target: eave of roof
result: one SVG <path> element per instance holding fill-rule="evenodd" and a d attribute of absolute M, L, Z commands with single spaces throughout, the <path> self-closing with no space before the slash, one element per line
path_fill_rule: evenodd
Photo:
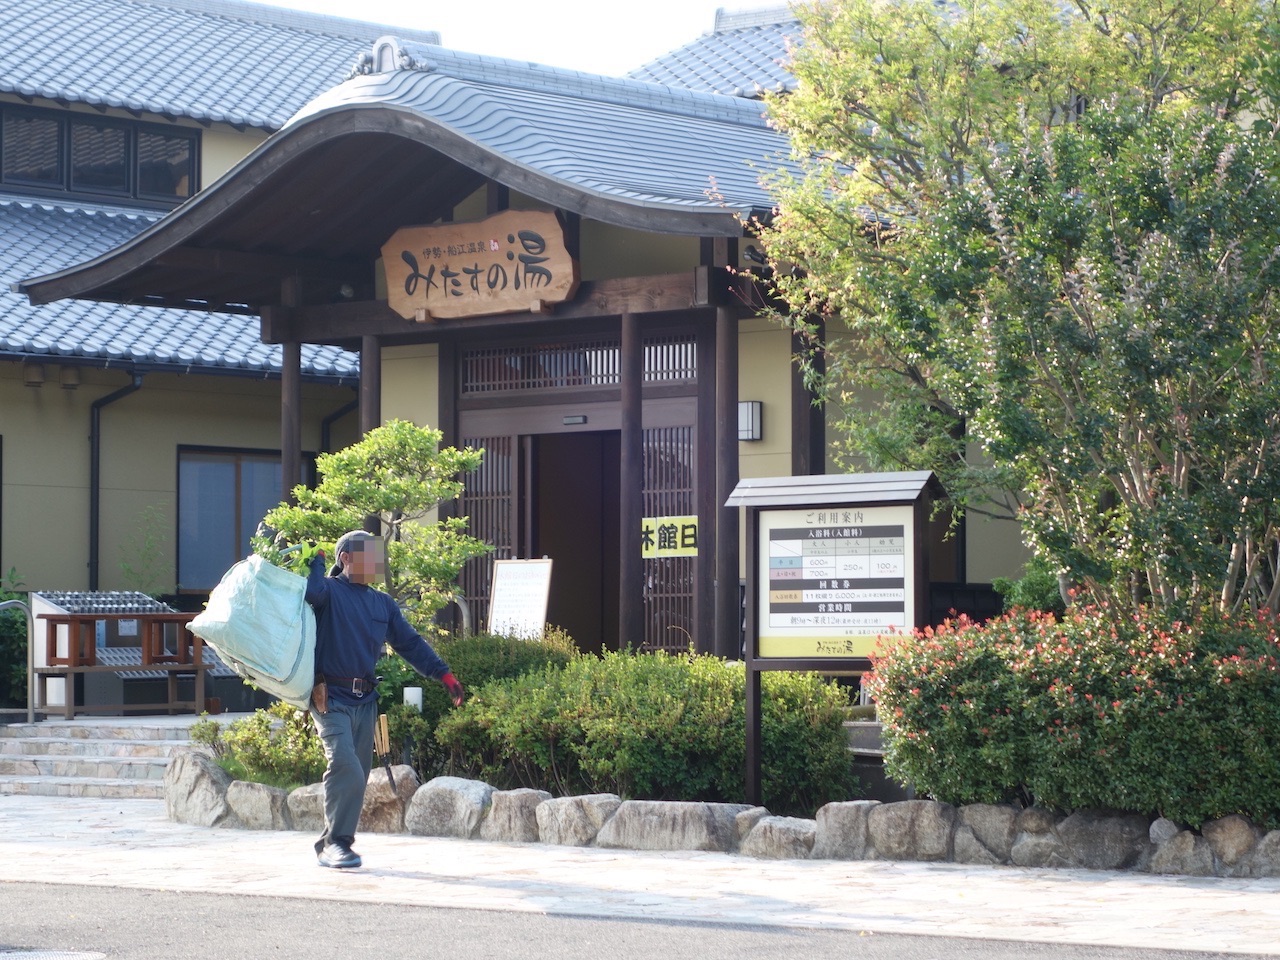
<path fill-rule="evenodd" d="M 250 312 L 279 299 L 279 278 L 219 275 L 216 281 L 161 264 L 171 251 L 263 253 L 333 263 L 371 263 L 384 240 L 411 215 L 413 222 L 432 222 L 488 178 L 562 210 L 607 223 L 653 232 L 707 237 L 742 235 L 741 217 L 767 213 L 772 204 L 753 167 L 783 164 L 787 140 L 765 123 L 759 104 L 634 82 L 400 44 L 416 58 L 411 69 L 356 77 L 316 100 L 218 182 L 119 247 L 77 266 L 24 281 L 16 286 L 36 304 L 72 296 Z M 154 295 L 156 290 L 179 291 L 177 301 Z"/>
<path fill-rule="evenodd" d="M 137 210 L 38 202 L 28 198 L 0 197 L 0 360 L 119 368 L 134 372 L 165 372 L 264 378 L 278 377 L 282 368 L 282 348 L 261 343 L 258 323 L 251 317 L 151 309 L 130 305 L 84 301 L 36 307 L 10 288 L 8 283 L 43 267 L 70 263 L 87 251 L 108 249 L 128 240 L 157 217 Z M 303 347 L 302 374 L 306 380 L 337 384 L 358 382 L 359 356 L 333 347 L 307 346 Z M 74 246 L 67 243 L 68 236 L 77 238 Z"/>

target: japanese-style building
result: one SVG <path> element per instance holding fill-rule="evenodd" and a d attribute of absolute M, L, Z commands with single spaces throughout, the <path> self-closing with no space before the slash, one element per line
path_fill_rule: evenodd
<path fill-rule="evenodd" d="M 448 443 L 484 448 L 486 457 L 458 508 L 500 559 L 550 557 L 555 561 L 547 619 L 566 628 L 584 648 L 700 649 L 737 657 L 741 632 L 739 511 L 723 506 L 740 477 L 821 474 L 826 463 L 824 419 L 793 370 L 790 332 L 757 317 L 759 301 L 745 219 L 770 216 L 771 199 L 758 182 L 761 171 L 787 163 L 788 142 L 768 125 L 754 91 L 706 92 L 640 80 L 608 78 L 448 50 L 432 43 L 384 36 L 375 43 L 354 77 L 320 95 L 216 182 L 122 244 L 84 263 L 20 283 L 32 305 L 72 299 L 191 313 L 197 326 L 258 316 L 262 341 L 280 345 L 280 451 L 285 489 L 303 478 L 303 351 L 321 345 L 359 353 L 359 431 L 398 417 L 441 428 Z M 958 585 L 1011 571 L 1017 547 L 972 531 L 931 551 L 932 581 Z M 483 621 L 490 565 L 469 568 L 462 588 Z"/>

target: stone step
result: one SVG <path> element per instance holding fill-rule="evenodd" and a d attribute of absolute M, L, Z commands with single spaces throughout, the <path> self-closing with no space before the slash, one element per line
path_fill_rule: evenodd
<path fill-rule="evenodd" d="M 109 778 L 35 776 L 0 776 L 0 795 L 29 795 L 67 797 L 89 797 L 115 799 L 164 799 L 164 786 L 162 780 L 144 780 Z M 0 801 L 0 814 L 5 809 Z"/>
<path fill-rule="evenodd" d="M 146 780 L 162 780 L 169 761 L 167 757 L 134 757 L 122 756 L 101 758 L 93 757 L 59 756 L 35 754 L 19 756 L 0 756 L 0 776 L 17 776 L 84 777 L 93 779 Z"/>
<path fill-rule="evenodd" d="M 46 738 L 123 741 L 148 740 L 189 741 L 190 737 L 190 722 L 168 722 L 160 718 L 148 718 L 144 721 L 129 723 L 112 723 L 113 718 L 101 718 L 98 722 L 72 721 L 45 721 L 32 724 L 21 723 L 0 725 L 0 740 L 9 739 Z"/>
<path fill-rule="evenodd" d="M 114 757 L 119 756 L 150 757 L 169 757 L 176 751 L 189 745 L 190 741 L 164 740 L 129 740 L 43 737 L 27 738 L 0 738 L 0 757 L 29 755 Z"/>

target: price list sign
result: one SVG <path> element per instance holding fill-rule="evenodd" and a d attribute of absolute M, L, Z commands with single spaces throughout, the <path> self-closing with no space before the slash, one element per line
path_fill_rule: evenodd
<path fill-rule="evenodd" d="M 878 636 L 911 629 L 914 606 L 914 516 L 910 506 L 801 510 L 762 511 L 760 564 L 759 577 L 759 655 L 763 657 L 833 657 L 866 658 L 874 652 Z"/>

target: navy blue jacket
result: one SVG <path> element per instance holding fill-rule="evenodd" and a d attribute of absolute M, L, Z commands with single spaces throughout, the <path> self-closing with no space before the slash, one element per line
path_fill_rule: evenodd
<path fill-rule="evenodd" d="M 324 560 L 317 556 L 311 561 L 305 596 L 317 616 L 316 673 L 328 676 L 373 679 L 376 664 L 387 643 L 418 672 L 429 679 L 438 679 L 450 670 L 448 665 L 408 623 L 392 597 L 369 586 L 352 583 L 344 577 L 326 577 Z M 354 695 L 348 685 L 346 689 L 330 683 L 329 695 L 347 703 L 354 703 L 364 699 Z"/>

